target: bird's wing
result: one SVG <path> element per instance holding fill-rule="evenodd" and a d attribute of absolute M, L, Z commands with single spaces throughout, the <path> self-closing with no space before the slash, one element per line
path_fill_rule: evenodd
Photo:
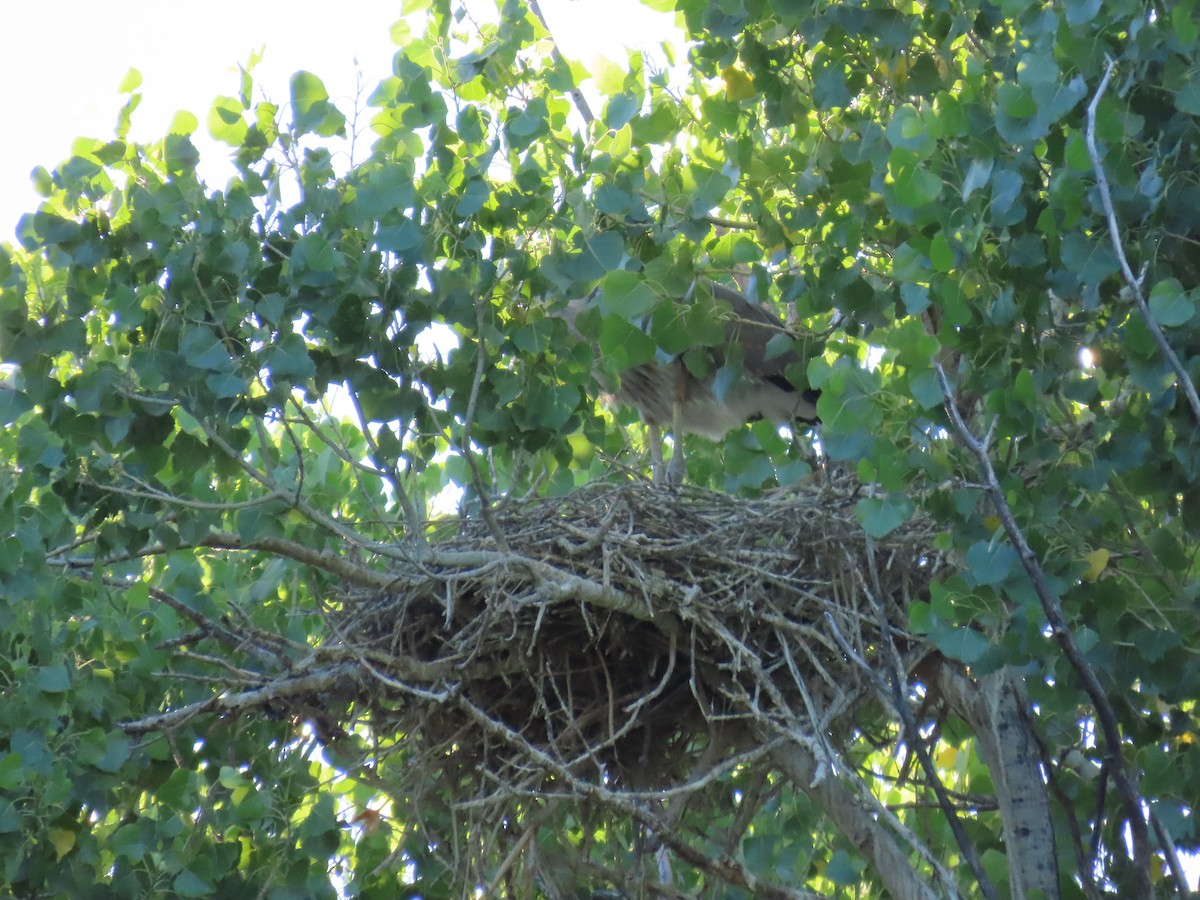
<path fill-rule="evenodd" d="M 731 309 L 725 326 L 726 342 L 740 346 L 742 353 L 742 367 L 747 374 L 762 378 L 783 377 L 788 366 L 800 361 L 800 357 L 791 349 L 767 359 L 767 344 L 775 336 L 785 332 L 783 324 L 779 319 L 765 309 L 734 290 L 715 283 L 709 286 L 713 297 L 730 305 Z M 719 354 L 718 364 L 724 364 L 723 354 Z"/>
<path fill-rule="evenodd" d="M 743 373 L 759 382 L 758 394 L 754 400 L 766 417 L 775 420 L 792 417 L 812 422 L 819 421 L 815 406 L 821 392 L 808 389 L 799 392 L 786 377 L 788 367 L 803 360 L 792 347 L 767 359 L 767 345 L 772 338 L 786 332 L 782 323 L 775 315 L 732 289 L 713 283 L 711 289 L 713 297 L 729 304 L 731 309 L 725 330 L 727 344 L 736 344 L 741 348 Z M 714 353 L 718 365 L 724 365 L 724 352 Z"/>

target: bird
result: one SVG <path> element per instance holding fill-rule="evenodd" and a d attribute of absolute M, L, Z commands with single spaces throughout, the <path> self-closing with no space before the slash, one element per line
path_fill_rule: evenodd
<path fill-rule="evenodd" d="M 724 345 L 710 348 L 712 365 L 704 375 L 696 375 L 678 356 L 636 365 L 619 373 L 618 383 L 597 367 L 596 374 L 602 388 L 617 404 L 634 408 L 647 426 L 654 480 L 679 485 L 686 470 L 681 438 L 684 433 L 698 434 L 711 440 L 722 440 L 729 431 L 750 421 L 766 419 L 782 426 L 796 422 L 819 423 L 816 404 L 821 392 L 811 389 L 799 390 L 785 377 L 786 368 L 801 360 L 792 348 L 768 358 L 767 343 L 784 328 L 774 315 L 735 290 L 713 282 L 708 288 L 714 298 L 730 306 L 724 320 Z M 603 292 L 598 288 L 586 297 L 570 300 L 560 314 L 576 337 L 582 338 L 576 327 L 578 316 L 593 306 L 603 304 Z M 722 390 L 716 388 L 717 373 L 732 355 L 741 359 L 740 373 Z M 670 429 L 676 448 L 667 467 L 662 466 L 662 429 Z"/>

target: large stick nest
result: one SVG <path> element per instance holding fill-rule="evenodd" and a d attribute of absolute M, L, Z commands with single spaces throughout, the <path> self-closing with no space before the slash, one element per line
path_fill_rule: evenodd
<path fill-rule="evenodd" d="M 932 554 L 933 526 L 916 520 L 873 542 L 855 519 L 858 482 L 843 479 L 746 500 L 695 489 L 669 490 L 646 484 L 594 485 L 564 497 L 499 505 L 490 518 L 461 520 L 456 531 L 395 568 L 391 586 L 378 592 L 349 591 L 330 621 L 338 638 L 369 672 L 351 716 L 403 741 L 408 763 L 459 797 L 502 792 L 539 793 L 553 780 L 556 790 L 592 783 L 649 788 L 673 782 L 707 751 L 709 757 L 780 732 L 803 741 L 823 741 L 870 688 L 868 666 L 884 671 L 909 664 L 925 650 L 906 630 L 908 602 L 925 594 L 938 562 Z"/>

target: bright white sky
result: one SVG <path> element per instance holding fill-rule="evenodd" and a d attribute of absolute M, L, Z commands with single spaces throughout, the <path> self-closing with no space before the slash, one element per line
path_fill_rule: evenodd
<path fill-rule="evenodd" d="M 218 95 L 236 95 L 239 85 L 237 67 L 260 47 L 266 50 L 254 73 L 257 94 L 286 103 L 290 74 L 304 68 L 318 75 L 343 112 L 349 112 L 359 69 L 368 91 L 389 72 L 395 47 L 389 39 L 390 26 L 399 16 L 401 0 L 206 0 L 202 4 L 175 0 L 50 0 L 10 2 L 0 23 L 0 81 L 6 97 L 0 146 L 0 242 L 12 242 L 18 217 L 35 209 L 40 200 L 30 185 L 29 172 L 39 164 L 51 168 L 67 158 L 75 136 L 110 138 L 123 98 L 116 89 L 130 67 L 141 70 L 143 102 L 134 115 L 132 138 L 145 141 L 161 137 L 178 109 L 190 110 L 202 124 L 196 139 L 202 156 L 202 170 L 211 186 L 220 186 L 230 169 L 219 164 L 228 157 L 228 148 L 206 141 L 205 121 L 211 100 Z M 598 54 L 623 63 L 623 45 L 655 46 L 670 27 L 670 17 L 649 12 L 635 0 L 542 0 L 542 7 L 566 56 L 588 62 Z"/>

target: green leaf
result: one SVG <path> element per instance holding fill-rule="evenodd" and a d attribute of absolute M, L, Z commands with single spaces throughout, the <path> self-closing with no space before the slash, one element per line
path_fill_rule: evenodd
<path fill-rule="evenodd" d="M 554 384 L 539 380 L 529 385 L 525 402 L 533 414 L 532 421 L 535 426 L 552 431 L 558 431 L 566 424 L 578 406 L 580 397 L 578 389 L 568 385 Z"/>
<path fill-rule="evenodd" d="M 1014 381 L 1013 396 L 1031 410 L 1036 409 L 1038 404 L 1039 394 L 1030 369 L 1023 369 L 1018 372 Z"/>
<path fill-rule="evenodd" d="M 297 134 L 312 132 L 329 137 L 341 132 L 345 120 L 329 101 L 328 94 L 322 81 L 311 72 L 300 71 L 293 74 L 290 83 L 290 94 L 293 117 L 293 127 Z"/>
<path fill-rule="evenodd" d="M 187 173 L 195 169 L 199 162 L 199 153 L 187 134 L 168 134 L 163 143 L 163 155 L 169 171 L 176 175 Z"/>
<path fill-rule="evenodd" d="M 603 232 L 589 236 L 585 242 L 586 256 L 600 268 L 600 272 L 596 277 L 606 272 L 618 269 L 624 254 L 624 242 L 620 235 L 614 232 Z"/>
<path fill-rule="evenodd" d="M 910 392 L 922 409 L 931 409 L 942 405 L 945 398 L 940 384 L 934 371 L 930 369 L 910 375 L 908 383 Z"/>
<path fill-rule="evenodd" d="M 842 887 L 858 884 L 866 867 L 866 862 L 859 855 L 852 856 L 845 851 L 839 849 L 834 852 L 830 859 L 824 874 L 835 884 Z"/>
<path fill-rule="evenodd" d="M 379 226 L 375 237 L 376 243 L 379 249 L 395 253 L 403 253 L 421 245 L 424 239 L 424 235 L 418 226 L 406 217 L 397 223 Z"/>
<path fill-rule="evenodd" d="M 468 184 L 464 193 L 455 206 L 455 211 L 458 216 L 465 218 L 472 216 L 481 210 L 491 195 L 491 189 L 488 183 L 482 179 L 472 179 Z"/>
<path fill-rule="evenodd" d="M 244 117 L 244 108 L 238 99 L 229 97 L 218 97 L 212 103 L 207 121 L 208 131 L 213 138 L 230 146 L 239 147 L 244 143 L 249 132 L 249 126 Z"/>
<path fill-rule="evenodd" d="M 508 117 L 505 124 L 505 130 L 515 146 L 523 148 L 529 145 L 535 138 L 549 133 L 550 129 L 548 108 L 544 98 L 537 98 L 523 106 L 510 108 Z"/>
<path fill-rule="evenodd" d="M 921 164 L 905 166 L 893 172 L 893 188 L 895 197 L 901 204 L 913 208 L 918 208 L 931 203 L 939 197 L 942 189 L 942 181 L 938 176 L 929 171 Z"/>
<path fill-rule="evenodd" d="M 605 316 L 602 320 L 601 330 L 597 343 L 604 358 L 606 367 L 616 372 L 649 362 L 655 358 L 657 348 L 653 340 L 641 330 L 621 318 L 614 316 Z"/>
<path fill-rule="evenodd" d="M 1067 24 L 1073 28 L 1084 25 L 1094 19 L 1101 8 L 1103 0 L 1066 0 L 1065 8 Z"/>
<path fill-rule="evenodd" d="M 908 612 L 909 618 L 909 626 L 913 633 L 922 635 L 929 634 L 935 626 L 936 622 L 930 603 L 923 601 L 916 601 L 910 605 Z"/>
<path fill-rule="evenodd" d="M 127 94 L 133 92 L 142 84 L 143 78 L 142 73 L 136 68 L 129 68 L 118 85 L 118 92 L 122 94 Z"/>
<path fill-rule="evenodd" d="M 930 260 L 934 269 L 939 272 L 950 272 L 955 266 L 955 256 L 943 231 L 939 231 L 932 239 L 930 249 Z"/>
<path fill-rule="evenodd" d="M 315 366 L 309 354 L 308 348 L 303 338 L 295 333 L 290 333 L 279 337 L 267 355 L 266 363 L 273 377 L 292 382 L 299 382 L 314 376 L 316 372 Z"/>
<path fill-rule="evenodd" d="M 912 152 L 919 157 L 925 157 L 934 148 L 935 142 L 933 137 L 918 111 L 911 104 L 905 104 L 897 109 L 887 127 L 887 138 L 892 145 Z"/>
<path fill-rule="evenodd" d="M 40 691 L 47 693 L 63 693 L 71 688 L 71 680 L 67 667 L 61 663 L 39 667 L 37 678 L 37 686 Z"/>
<path fill-rule="evenodd" d="M 189 869 L 185 869 L 173 880 L 173 887 L 178 894 L 185 897 L 203 897 L 213 895 L 214 887 Z"/>
<path fill-rule="evenodd" d="M 988 183 L 994 164 L 994 159 L 988 158 L 986 159 L 973 159 L 964 180 L 962 191 L 962 200 L 967 200 L 973 192 Z"/>
<path fill-rule="evenodd" d="M 612 215 L 622 215 L 630 211 L 635 199 L 629 192 L 611 184 L 606 183 L 597 188 L 593 198 L 594 205 L 598 211 Z"/>
<path fill-rule="evenodd" d="M 1017 566 L 1017 553 L 1009 544 L 979 541 L 972 545 L 968 550 L 966 558 L 968 569 L 978 585 L 994 585 L 1003 582 Z"/>
<path fill-rule="evenodd" d="M 301 285 L 322 286 L 331 283 L 334 279 L 335 272 L 342 260 L 334 247 L 321 233 L 309 232 L 297 241 L 290 257 L 293 279 Z"/>
<path fill-rule="evenodd" d="M 21 831 L 23 824 L 21 815 L 11 800 L 0 797 L 0 834 L 9 834 Z"/>
<path fill-rule="evenodd" d="M 1173 6 L 1171 13 L 1171 24 L 1179 41 L 1185 45 L 1193 44 L 1197 40 L 1198 30 L 1195 15 L 1195 0 L 1182 0 Z M 1101 0 L 1093 0 L 1098 4 Z"/>
<path fill-rule="evenodd" d="M 1185 324 L 1191 320 L 1195 313 L 1194 303 L 1184 290 L 1182 285 L 1176 278 L 1169 278 L 1156 283 L 1150 293 L 1149 306 L 1152 316 L 1159 325 L 1166 327 L 1173 327 Z"/>
<path fill-rule="evenodd" d="M 642 318 L 652 311 L 658 302 L 658 298 L 645 282 L 645 278 L 638 273 L 621 270 L 616 270 L 608 273 L 601 282 L 602 292 L 601 305 L 605 312 L 617 315 L 631 321 Z"/>
<path fill-rule="evenodd" d="M 461 139 L 468 143 L 480 143 L 487 135 L 486 123 L 477 106 L 473 104 L 468 104 L 461 109 L 456 119 L 455 127 Z"/>
<path fill-rule="evenodd" d="M 943 627 L 934 629 L 931 638 L 939 650 L 946 656 L 960 661 L 969 665 L 977 663 L 985 656 L 990 648 L 990 642 L 986 636 L 971 628 L 965 627 L 952 628 Z"/>
<path fill-rule="evenodd" d="M 697 217 L 706 215 L 715 207 L 719 205 L 734 184 L 729 176 L 723 173 L 702 165 L 691 165 L 682 172 L 682 183 L 687 196 L 688 209 L 691 215 Z"/>
<path fill-rule="evenodd" d="M 637 98 L 631 94 L 623 93 L 611 97 L 605 110 L 605 121 L 611 129 L 619 129 L 628 124 L 639 111 L 640 104 Z"/>
<path fill-rule="evenodd" d="M 246 786 L 250 783 L 244 774 L 235 767 L 225 765 L 220 767 L 218 775 L 219 783 L 225 788 L 231 790 Z"/>
<path fill-rule="evenodd" d="M 292 75 L 290 82 L 290 97 L 294 110 L 294 115 L 301 116 L 308 114 L 317 106 L 327 101 L 329 96 L 320 78 L 311 72 L 299 71 Z"/>
<path fill-rule="evenodd" d="M 911 517 L 914 511 L 914 506 L 908 498 L 901 495 L 891 495 L 881 498 L 867 497 L 859 500 L 855 508 L 856 517 L 866 532 L 876 538 L 882 538 L 889 534 Z"/>
<path fill-rule="evenodd" d="M 175 135 L 190 135 L 195 133 L 199 126 L 199 122 L 194 114 L 184 110 L 176 112 L 168 128 L 168 134 Z"/>
<path fill-rule="evenodd" d="M 9 426 L 13 424 L 17 418 L 32 409 L 33 405 L 32 401 L 25 392 L 0 386 L 0 425 Z"/>
<path fill-rule="evenodd" d="M 0 790 L 11 791 L 21 785 L 25 779 L 21 753 L 11 752 L 0 755 Z"/>
<path fill-rule="evenodd" d="M 900 285 L 900 294 L 906 310 L 910 316 L 917 316 L 930 306 L 929 288 L 923 285 L 906 282 Z"/>
<path fill-rule="evenodd" d="M 233 367 L 233 361 L 227 348 L 211 331 L 203 327 L 189 327 L 184 330 L 179 350 L 187 363 L 192 367 L 217 372 L 227 372 Z"/>

